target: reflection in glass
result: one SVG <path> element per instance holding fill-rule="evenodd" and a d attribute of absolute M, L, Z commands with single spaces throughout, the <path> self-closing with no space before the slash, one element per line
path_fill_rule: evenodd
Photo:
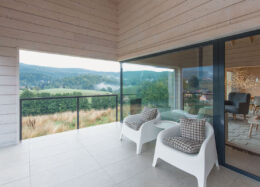
<path fill-rule="evenodd" d="M 194 118 L 205 119 L 211 123 L 212 123 L 213 111 L 213 59 L 212 54 L 213 56 L 212 46 L 206 46 L 177 52 L 164 54 L 157 56 L 134 61 L 123 64 L 123 109 L 124 117 L 131 114 L 135 114 L 140 112 L 144 106 L 159 108 L 162 120 L 169 120 L 179 122 L 181 118 Z"/>
<path fill-rule="evenodd" d="M 226 163 L 251 173 L 260 177 L 260 132 L 258 126 L 260 123 L 259 103 L 260 99 L 260 85 L 258 79 L 260 75 L 260 66 L 259 47 L 260 35 L 259 35 L 226 42 L 225 45 L 225 100 L 225 143 Z"/>

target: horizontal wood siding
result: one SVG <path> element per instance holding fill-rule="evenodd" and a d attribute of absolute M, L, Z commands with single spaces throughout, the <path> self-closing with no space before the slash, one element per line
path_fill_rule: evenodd
<path fill-rule="evenodd" d="M 117 38 L 118 32 L 117 9 L 116 3 L 108 0 L 99 0 L 95 1 L 85 0 L 0 0 L 0 44 L 20 48 L 39 51 L 43 51 L 62 54 L 87 57 L 110 60 L 117 60 Z M 7 52 L 0 48 L 1 54 L 7 54 Z"/>
<path fill-rule="evenodd" d="M 119 2 L 119 26 L 118 49 L 119 60 L 123 60 L 145 55 L 189 45 L 214 39 L 260 28 L 260 1 L 256 0 L 195 0 L 156 0 L 146 1 L 148 0 L 130 1 L 124 0 Z"/>
<path fill-rule="evenodd" d="M 17 48 L 10 46 L 5 46 L 0 43 L 0 147 L 15 144 L 18 142 L 19 134 L 19 125 L 18 121 L 19 117 L 19 103 L 18 101 L 19 97 L 18 93 L 19 83 L 18 78 L 19 80 L 19 66 L 17 58 L 18 52 Z"/>

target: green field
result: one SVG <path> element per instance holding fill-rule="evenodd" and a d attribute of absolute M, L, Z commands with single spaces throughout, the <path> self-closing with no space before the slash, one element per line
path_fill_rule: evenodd
<path fill-rule="evenodd" d="M 102 91 L 93 90 L 89 90 L 73 89 L 58 88 L 54 88 L 52 89 L 36 90 L 30 90 L 31 92 L 38 93 L 50 93 L 51 95 L 60 94 L 70 93 L 70 94 L 74 92 L 79 92 L 83 94 L 81 95 L 96 95 L 107 94 L 111 94 L 110 92 Z M 24 90 L 20 90 L 20 95 L 23 91 Z"/>

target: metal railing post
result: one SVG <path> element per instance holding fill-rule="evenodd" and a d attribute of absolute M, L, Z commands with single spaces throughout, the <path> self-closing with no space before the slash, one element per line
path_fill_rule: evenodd
<path fill-rule="evenodd" d="M 77 129 L 79 129 L 79 97 L 77 97 Z"/>
<path fill-rule="evenodd" d="M 115 96 L 116 100 L 116 123 L 118 120 L 118 96 L 117 95 Z"/>
<path fill-rule="evenodd" d="M 123 120 L 123 65 L 121 61 L 120 66 L 120 121 L 122 124 Z"/>
<path fill-rule="evenodd" d="M 20 123 L 19 136 L 21 142 L 22 138 L 22 99 L 20 99 L 20 104 L 19 102 L 20 107 L 19 105 L 20 109 Z"/>

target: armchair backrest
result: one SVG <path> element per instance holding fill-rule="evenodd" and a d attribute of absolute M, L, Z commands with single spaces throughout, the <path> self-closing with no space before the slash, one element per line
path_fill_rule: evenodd
<path fill-rule="evenodd" d="M 242 103 L 247 103 L 249 107 L 250 101 L 250 97 L 252 96 L 248 93 L 244 93 L 232 92 L 229 95 L 229 102 L 230 100 L 233 104 L 234 105 L 237 107 L 239 107 L 239 104 Z"/>

